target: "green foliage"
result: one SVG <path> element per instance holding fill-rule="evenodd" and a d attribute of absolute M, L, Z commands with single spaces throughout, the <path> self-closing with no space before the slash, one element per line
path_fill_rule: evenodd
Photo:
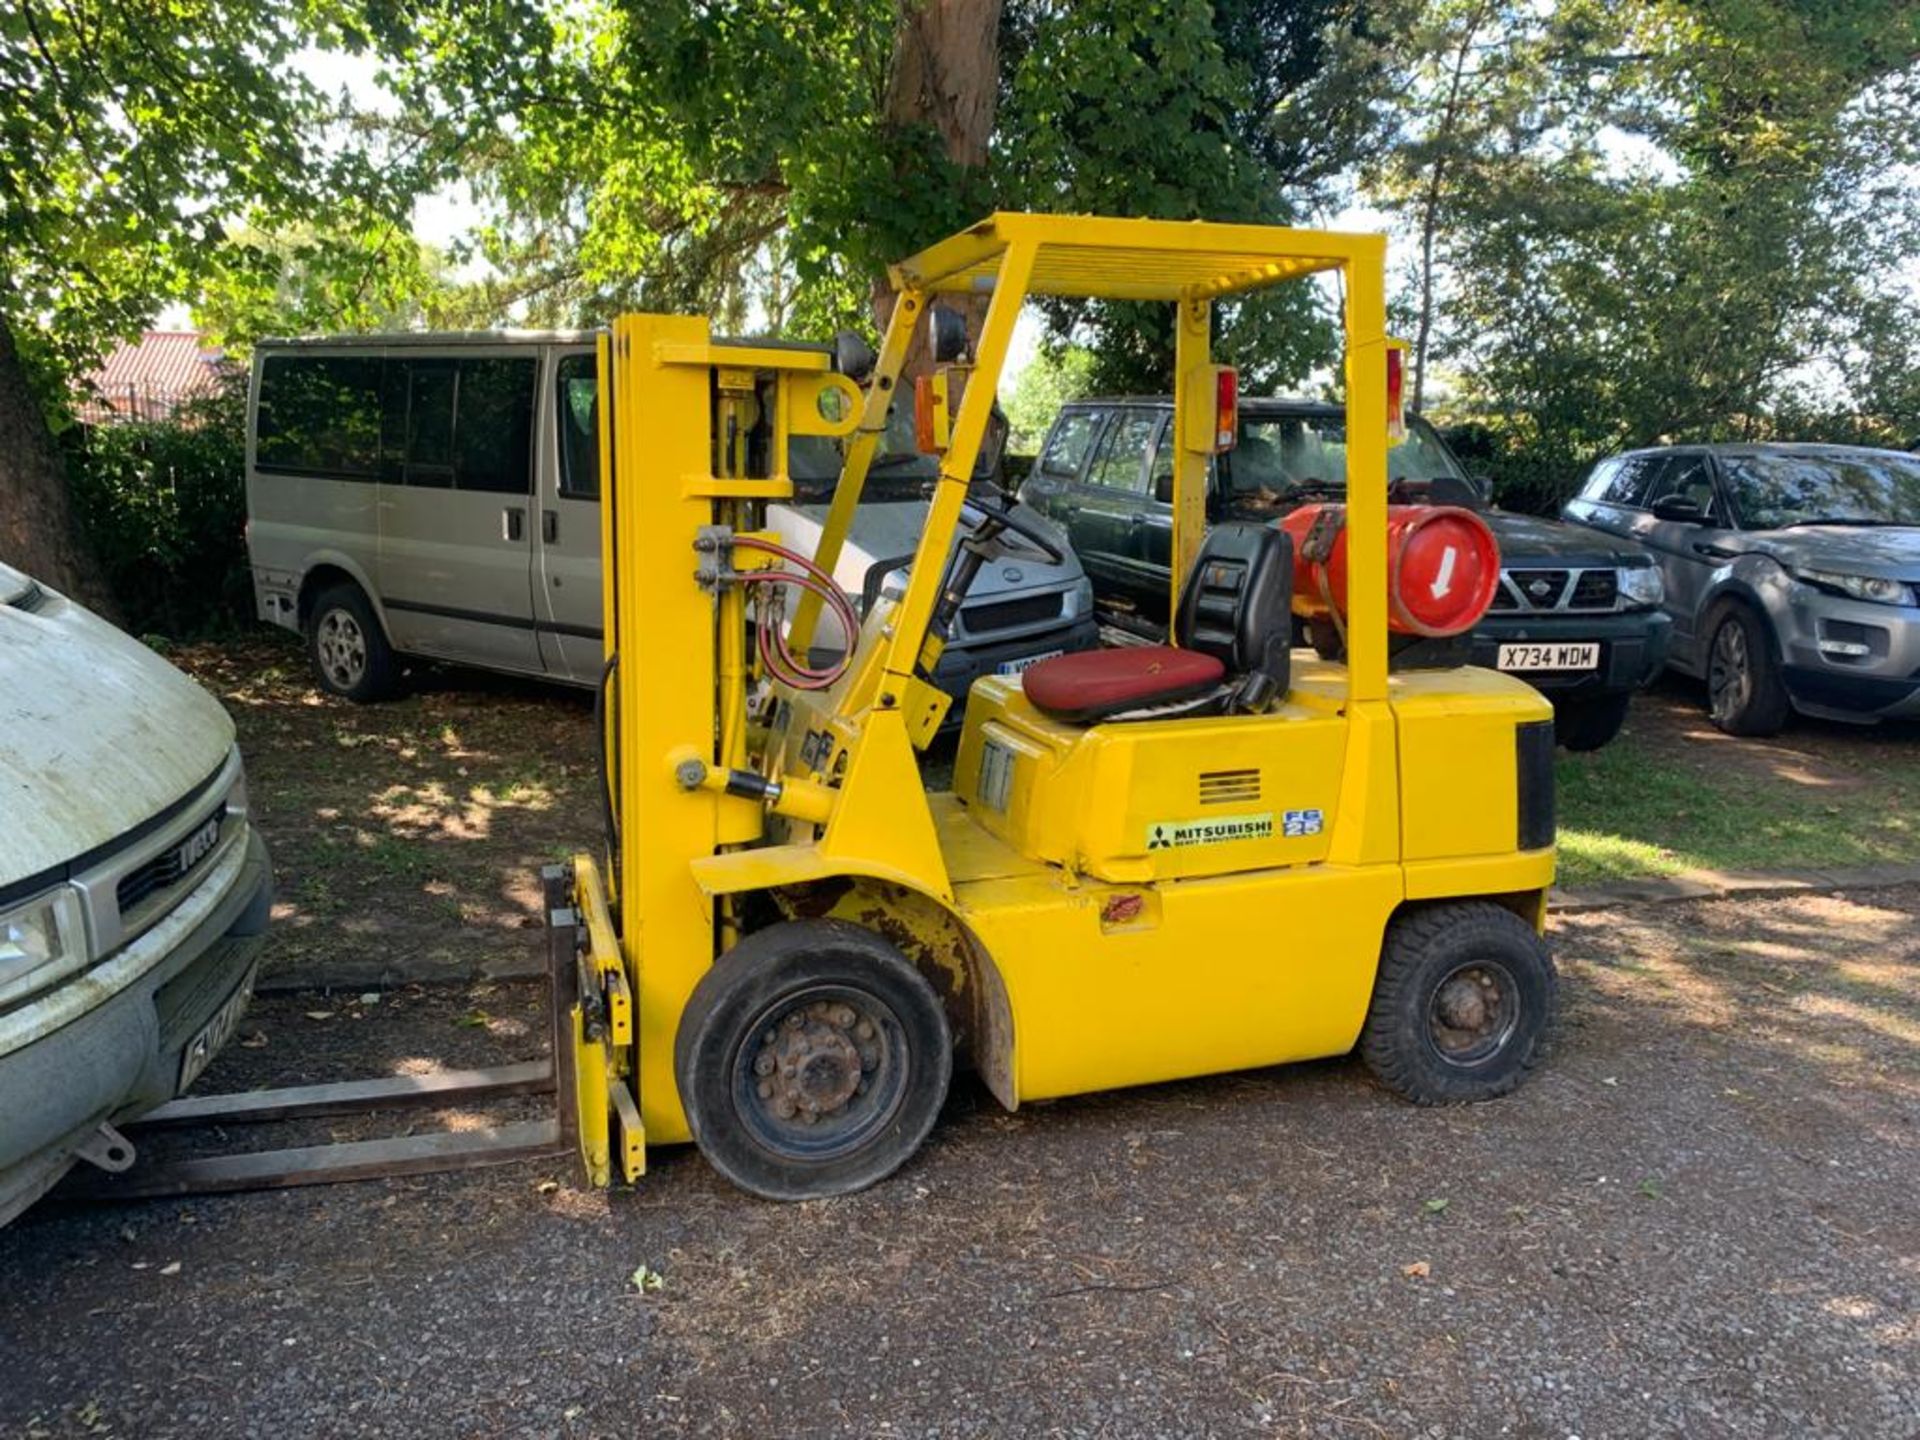
<path fill-rule="evenodd" d="M 1020 455 L 1034 455 L 1059 409 L 1066 401 L 1092 394 L 1096 360 L 1093 352 L 1081 345 L 1043 346 L 1017 378 L 1004 405 L 1009 423 L 1008 451 Z"/>
<path fill-rule="evenodd" d="M 74 501 L 130 631 L 186 638 L 233 629 L 251 610 L 250 582 L 244 545 L 245 384 L 237 381 L 217 396 L 188 403 L 168 421 L 93 426 L 68 432 L 68 472 Z"/>
<path fill-rule="evenodd" d="M 869 319 L 873 287 L 887 263 L 1000 207 L 1234 220 L 1289 220 L 1322 201 L 1373 128 L 1379 54 L 1365 38 L 1361 0 L 1081 0 L 1007 0 L 1002 12 L 994 128 L 984 165 L 956 164 L 933 126 L 896 120 L 889 103 L 905 12 L 891 0 L 712 5 L 699 0 L 590 0 L 555 17 L 543 38 L 542 88 L 514 106 L 514 125 L 471 153 L 468 174 L 498 215 L 479 239 L 500 277 L 481 286 L 496 307 L 536 324 L 595 321 L 634 305 L 705 310 L 725 325 L 814 334 Z M 1236 312 L 1222 342 L 1256 387 L 1296 378 L 1328 359 L 1331 331 L 1313 293 L 1291 287 Z M 1083 338 L 1100 358 L 1105 384 L 1161 388 L 1172 348 L 1167 317 L 1130 307 L 1055 307 L 1055 338 Z M 462 63 L 499 45 L 489 25 L 476 25 Z M 429 63 L 414 75 L 427 91 L 441 84 Z"/>
<path fill-rule="evenodd" d="M 326 232 L 302 222 L 270 235 L 242 225 L 230 232 L 219 263 L 202 278 L 192 309 L 193 322 L 209 342 L 240 358 L 263 336 L 365 330 L 398 330 L 445 325 L 462 298 L 444 275 L 445 257 L 422 245 L 404 230 L 383 225 L 358 232 Z"/>
<path fill-rule="evenodd" d="M 993 159 L 996 195 L 1005 207 L 1271 224 L 1295 221 L 1356 158 L 1373 133 L 1375 57 L 1355 43 L 1366 7 L 1342 0 L 1279 4 L 1255 0 L 1083 0 L 1076 5 L 1010 4 L 1003 28 L 1002 96 Z M 1317 290 L 1289 284 L 1223 309 L 1216 322 L 1219 359 L 1239 365 L 1249 394 L 1296 382 L 1333 357 L 1334 331 Z M 1093 386 L 1110 393 L 1160 392 L 1171 387 L 1173 317 L 1165 306 L 1055 301 L 1045 307 L 1054 335 L 1076 339 L 1096 356 Z"/>
<path fill-rule="evenodd" d="M 97 5 L 64 0 L 20 0 L 0 11 L 0 88 L 8 97 L 0 153 L 0 305 L 22 345 L 52 358 L 38 372 L 44 377 L 81 369 L 116 338 L 136 333 L 164 302 L 188 296 L 230 256 L 224 228 L 236 217 L 271 231 L 325 211 L 341 229 L 350 215 L 403 230 L 420 166 L 402 155 L 377 156 L 329 128 L 346 118 L 291 67 L 304 40 L 329 36 L 359 44 L 347 0 L 171 0 L 165 5 Z"/>
<path fill-rule="evenodd" d="M 1477 425 L 1490 468 L 1513 496 L 1543 507 L 1562 497 L 1593 459 L 1613 449 L 1665 440 L 1767 437 L 1836 418 L 1817 396 L 1838 373 L 1868 410 L 1848 430 L 1891 436 L 1920 431 L 1911 374 L 1916 351 L 1901 263 L 1920 251 L 1920 197 L 1893 179 L 1920 154 L 1920 104 L 1911 57 L 1920 51 L 1920 11 L 1877 0 L 1846 7 L 1751 0 L 1706 9 L 1676 0 L 1565 0 L 1553 8 L 1448 0 L 1427 7 L 1412 55 L 1402 142 L 1373 174 L 1376 195 L 1435 238 L 1431 269 L 1413 279 L 1433 283 L 1433 305 L 1412 307 L 1434 321 L 1434 353 L 1460 380 L 1448 418 Z"/>

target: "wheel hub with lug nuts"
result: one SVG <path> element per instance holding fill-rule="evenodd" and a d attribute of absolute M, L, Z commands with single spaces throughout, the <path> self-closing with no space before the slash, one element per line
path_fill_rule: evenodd
<path fill-rule="evenodd" d="M 873 1023 L 845 1002 L 817 1001 L 787 1014 L 764 1033 L 753 1064 L 757 1094 L 777 1119 L 807 1125 L 844 1114 L 850 1101 L 869 1090 L 871 1075 L 881 1059 L 880 1039 Z"/>
<path fill-rule="evenodd" d="M 349 688 L 358 681 L 366 663 L 366 648 L 365 639 L 356 620 L 344 611 L 332 610 L 323 617 L 319 626 L 319 650 L 322 663 L 335 683 Z"/>
<path fill-rule="evenodd" d="M 1467 1031 L 1477 1031 L 1486 1023 L 1488 1016 L 1488 1004 L 1480 983 L 1467 976 L 1459 976 L 1449 981 L 1439 994 L 1438 1006 L 1442 1020 L 1449 1028 Z"/>
<path fill-rule="evenodd" d="M 1517 1003 L 1509 988 L 1511 980 L 1496 967 L 1469 963 L 1456 969 L 1433 992 L 1428 1011 L 1431 1039 L 1443 1057 L 1456 1064 L 1478 1064 L 1499 1051 L 1516 1027 Z"/>

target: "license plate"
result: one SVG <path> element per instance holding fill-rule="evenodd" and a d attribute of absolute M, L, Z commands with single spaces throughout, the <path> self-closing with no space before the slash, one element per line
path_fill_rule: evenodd
<path fill-rule="evenodd" d="M 1496 667 L 1502 671 L 1576 671 L 1597 669 L 1601 645 L 1597 642 L 1545 644 L 1516 643 L 1499 645 Z"/>
<path fill-rule="evenodd" d="M 1006 676 L 1018 674 L 1038 662 L 1057 657 L 1065 653 L 1061 648 L 1001 663 L 996 667 L 996 674 Z"/>
<path fill-rule="evenodd" d="M 218 1052 L 232 1037 L 250 1001 L 256 970 L 250 967 L 243 981 L 186 1047 L 181 1064 L 178 1092 L 186 1092 Z"/>

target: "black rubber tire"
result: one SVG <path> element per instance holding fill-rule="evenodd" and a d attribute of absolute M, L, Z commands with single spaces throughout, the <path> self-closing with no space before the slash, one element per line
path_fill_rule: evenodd
<path fill-rule="evenodd" d="M 1624 724 L 1632 698 L 1632 692 L 1623 692 L 1592 699 L 1570 700 L 1555 703 L 1555 737 L 1558 744 L 1572 752 L 1590 752 L 1604 747 L 1616 737 Z"/>
<path fill-rule="evenodd" d="M 1557 974 L 1548 948 L 1529 924 L 1507 909 L 1488 901 L 1458 901 L 1423 905 L 1403 911 L 1389 924 L 1369 1012 L 1360 1040 L 1361 1057 L 1382 1084 L 1413 1103 L 1427 1105 L 1481 1101 L 1508 1093 L 1519 1085 L 1540 1055 L 1557 1006 Z M 1497 970 L 1512 1002 L 1512 1021 L 1487 1055 L 1465 1064 L 1448 1057 L 1434 1035 L 1434 1009 L 1443 984 L 1468 969 Z"/>
<path fill-rule="evenodd" d="M 1726 601 L 1714 609 L 1705 628 L 1706 646 L 1703 665 L 1708 686 L 1708 708 L 1713 723 L 1725 733 L 1738 736 L 1757 737 L 1775 735 L 1785 726 L 1791 712 L 1791 702 L 1780 674 L 1770 630 L 1765 620 L 1750 607 L 1738 601 Z M 1734 663 L 1734 656 L 1723 652 L 1723 645 L 1734 651 L 1747 672 L 1745 686 L 1730 683 L 1723 691 L 1715 683 L 1720 667 Z"/>
<path fill-rule="evenodd" d="M 713 1167 L 736 1186 L 773 1200 L 805 1200 L 853 1193 L 884 1179 L 913 1155 L 928 1135 L 945 1100 L 952 1072 L 952 1039 L 941 1002 L 928 981 L 888 941 L 862 927 L 834 919 L 781 923 L 750 934 L 720 958 L 694 988 L 675 1037 L 675 1077 L 694 1140 Z M 885 1058 L 871 1077 L 872 1100 L 843 1106 L 853 1131 L 839 1150 L 807 1155 L 813 1133 L 778 1118 L 752 1089 L 754 1056 L 746 1053 L 757 1037 L 773 1035 L 817 995 L 859 1007 L 857 1013 L 876 1024 Z"/>
<path fill-rule="evenodd" d="M 310 666 L 318 685 L 327 693 L 358 703 L 369 703 L 393 695 L 398 679 L 398 663 L 370 602 L 356 583 L 344 582 L 329 587 L 316 598 L 308 617 L 306 637 Z M 357 669 L 343 663 L 337 653 L 328 654 L 329 646 L 340 643 L 341 630 L 349 628 L 358 639 L 363 657 Z"/>
<path fill-rule="evenodd" d="M 1308 641 L 1319 658 L 1330 663 L 1344 662 L 1346 655 L 1346 645 L 1343 635 L 1330 617 L 1317 616 L 1306 622 Z"/>

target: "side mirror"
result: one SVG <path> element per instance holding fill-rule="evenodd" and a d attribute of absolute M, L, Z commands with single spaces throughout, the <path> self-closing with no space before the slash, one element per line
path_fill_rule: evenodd
<path fill-rule="evenodd" d="M 960 312 L 936 303 L 929 306 L 927 313 L 929 348 L 935 364 L 948 364 L 959 360 L 966 354 L 968 337 L 965 317 Z"/>
<path fill-rule="evenodd" d="M 1170 505 L 1173 500 L 1174 478 L 1169 470 L 1167 473 L 1154 475 L 1152 483 L 1152 498 L 1157 503 Z"/>
<path fill-rule="evenodd" d="M 1477 474 L 1468 477 L 1468 481 L 1484 505 L 1492 503 L 1494 485 L 1491 477 L 1483 474 Z"/>
<path fill-rule="evenodd" d="M 1003 488 L 1008 488 L 1003 472 L 1003 461 L 1010 432 L 1010 423 L 997 401 L 991 409 L 972 476 L 976 480 L 997 480 Z"/>
<path fill-rule="evenodd" d="M 832 348 L 832 362 L 834 371 L 856 382 L 864 382 L 871 373 L 877 361 L 876 353 L 861 335 L 851 330 L 840 330 L 834 337 Z"/>
<path fill-rule="evenodd" d="M 1705 524 L 1708 518 L 1707 514 L 1696 501 L 1686 497 L 1675 495 L 1661 498 L 1653 503 L 1652 513 L 1657 520 L 1669 522 L 1692 524 Z"/>

